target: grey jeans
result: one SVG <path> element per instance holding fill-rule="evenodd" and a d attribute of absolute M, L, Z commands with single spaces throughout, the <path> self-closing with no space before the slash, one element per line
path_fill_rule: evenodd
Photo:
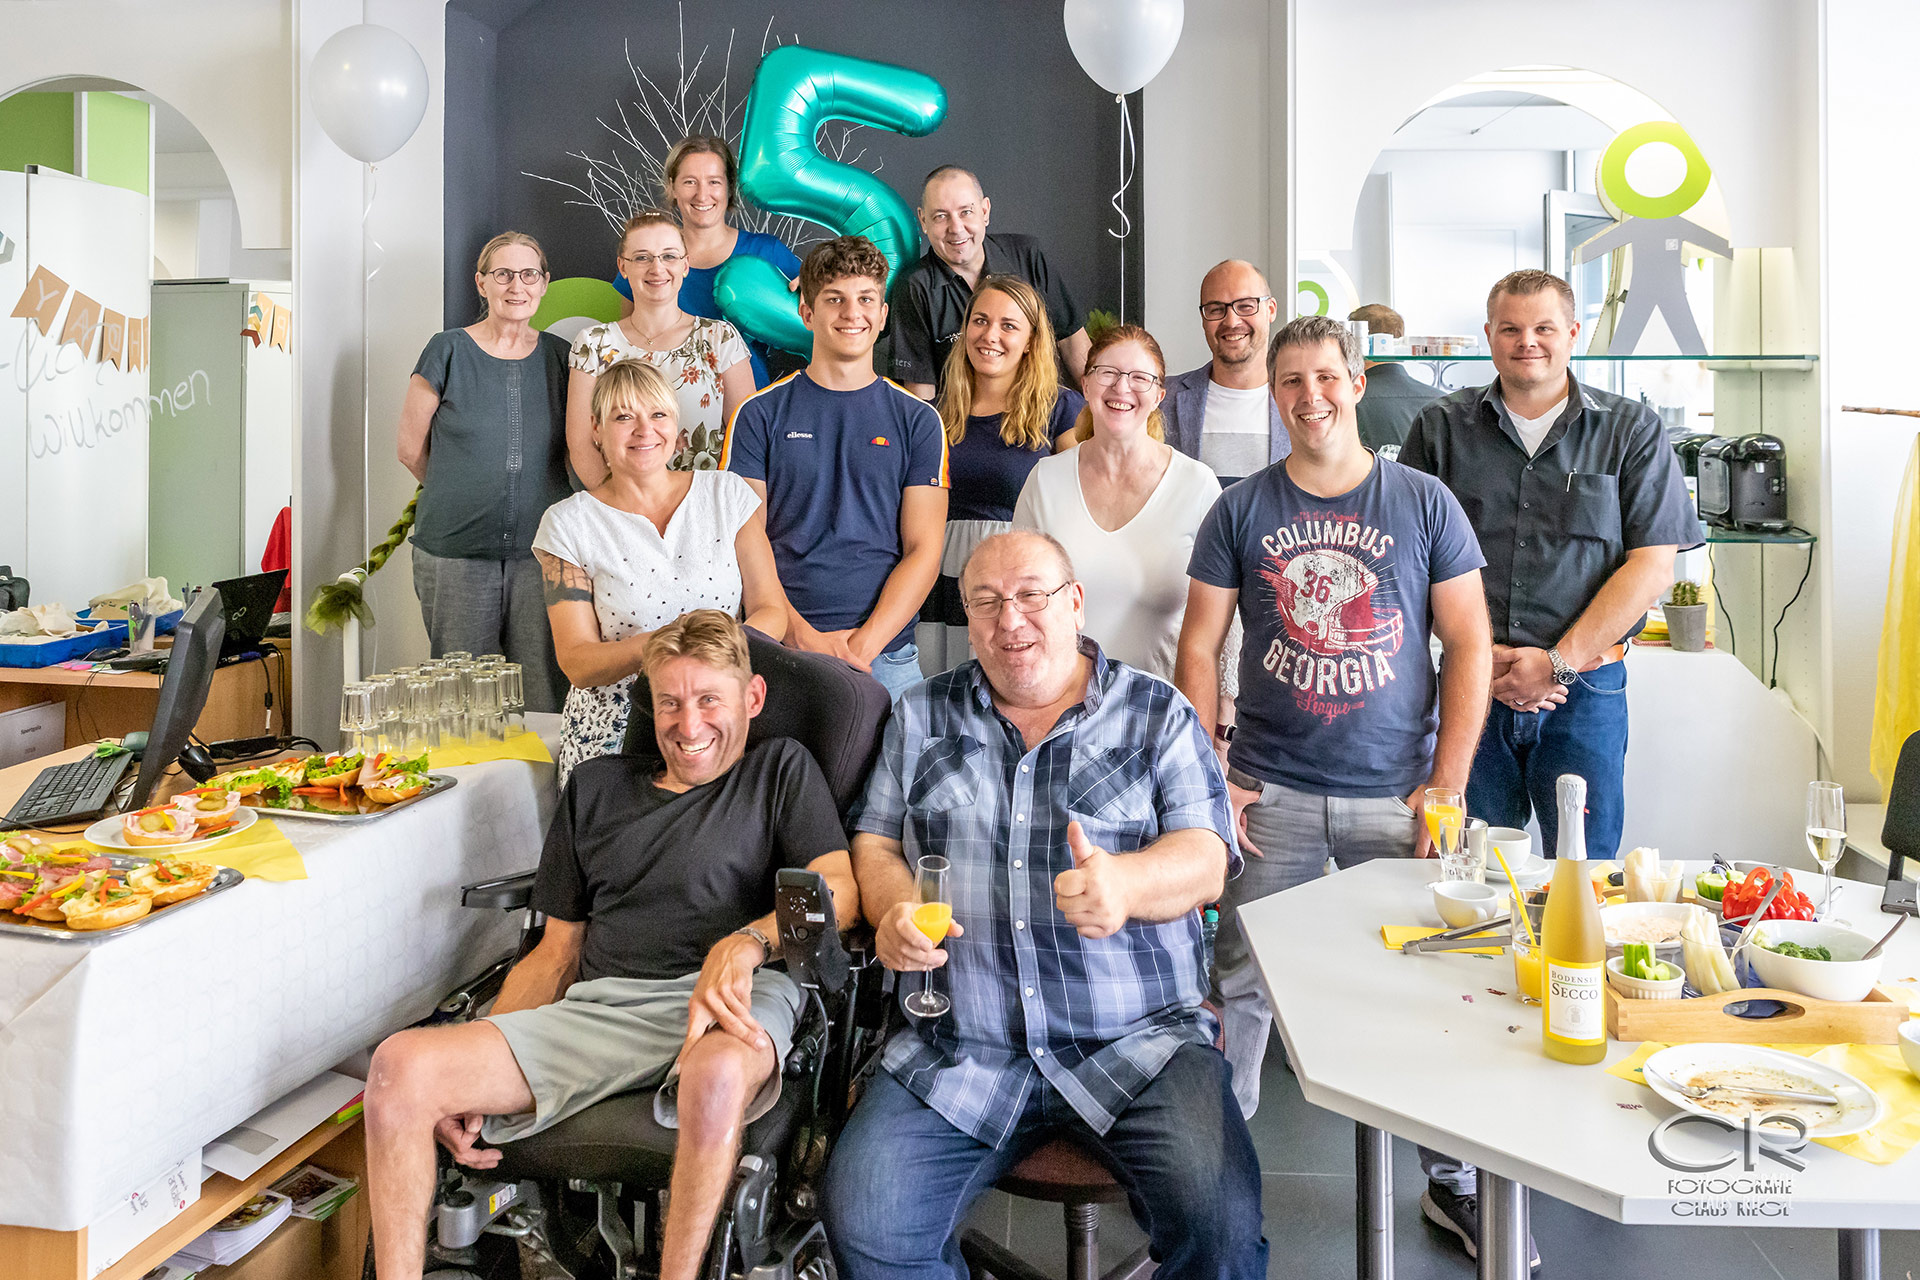
<path fill-rule="evenodd" d="M 1247 807 L 1247 832 L 1264 856 L 1247 855 L 1240 876 L 1228 881 L 1215 954 L 1217 980 L 1222 999 L 1225 1052 L 1233 1071 L 1233 1091 L 1244 1115 L 1251 1118 L 1258 1106 L 1261 1070 L 1273 1021 L 1267 997 L 1238 919 L 1237 907 L 1318 878 L 1330 858 L 1341 870 L 1379 857 L 1412 857 L 1418 829 L 1412 812 L 1400 797 L 1354 799 L 1324 796 L 1265 782 L 1259 800 Z"/>
<path fill-rule="evenodd" d="M 527 712 L 559 712 L 568 684 L 558 667 L 545 607 L 538 563 L 532 558 L 505 560 L 450 558 L 431 555 L 416 544 L 411 547 L 414 584 L 434 658 L 451 651 L 500 654 L 521 665 Z"/>

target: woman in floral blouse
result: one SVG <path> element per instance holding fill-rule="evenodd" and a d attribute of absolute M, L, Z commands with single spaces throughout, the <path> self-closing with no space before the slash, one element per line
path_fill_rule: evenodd
<path fill-rule="evenodd" d="M 659 369 L 675 392 L 685 444 L 669 464 L 678 470 L 708 470 L 717 468 L 726 424 L 733 409 L 755 390 L 747 348 L 739 333 L 725 321 L 692 316 L 681 310 L 677 299 L 690 265 L 681 230 L 668 214 L 647 210 L 629 219 L 622 231 L 617 265 L 634 292 L 634 310 L 626 319 L 585 329 L 572 348 L 566 419 L 569 460 L 582 485 L 591 489 L 606 479 L 607 466 L 592 443 L 591 399 L 597 376 L 620 360 L 637 359 Z"/>

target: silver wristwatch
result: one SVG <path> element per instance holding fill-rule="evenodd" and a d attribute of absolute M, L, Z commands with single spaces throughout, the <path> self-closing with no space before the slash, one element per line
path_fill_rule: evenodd
<path fill-rule="evenodd" d="M 735 930 L 735 934 L 749 937 L 760 943 L 763 948 L 763 964 L 771 960 L 774 954 L 774 945 L 767 935 L 752 925 L 747 925 Z"/>
<path fill-rule="evenodd" d="M 1578 672 L 1564 661 L 1557 648 L 1553 647 L 1545 650 L 1552 666 L 1553 680 L 1562 687 L 1570 687 L 1577 678 Z"/>

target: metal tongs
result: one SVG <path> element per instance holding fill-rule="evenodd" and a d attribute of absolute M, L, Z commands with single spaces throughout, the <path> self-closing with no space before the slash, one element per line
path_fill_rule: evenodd
<path fill-rule="evenodd" d="M 1414 954 L 1506 946 L 1512 943 L 1511 914 L 1497 916 L 1485 921 L 1446 930 L 1404 943 L 1400 949 L 1403 954 Z M 1491 934 L 1486 932 L 1502 925 L 1508 925 L 1507 933 Z"/>

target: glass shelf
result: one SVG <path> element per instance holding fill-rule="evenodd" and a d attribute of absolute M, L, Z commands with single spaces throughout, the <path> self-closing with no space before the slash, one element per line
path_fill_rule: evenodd
<path fill-rule="evenodd" d="M 1815 535 L 1797 530 L 1772 532 L 1743 530 L 1706 526 L 1706 541 L 1710 543 L 1730 543 L 1810 545 L 1818 541 Z"/>
<path fill-rule="evenodd" d="M 1738 355 L 1710 356 L 1664 354 L 1660 355 L 1573 355 L 1570 360 L 1619 363 L 1634 362 L 1676 362 L 1687 361 L 1710 364 L 1768 364 L 1789 367 L 1809 367 L 1820 358 L 1813 354 Z M 1488 362 L 1493 358 L 1487 354 L 1442 356 L 1426 355 L 1380 355 L 1366 354 L 1365 359 L 1371 362 Z"/>

